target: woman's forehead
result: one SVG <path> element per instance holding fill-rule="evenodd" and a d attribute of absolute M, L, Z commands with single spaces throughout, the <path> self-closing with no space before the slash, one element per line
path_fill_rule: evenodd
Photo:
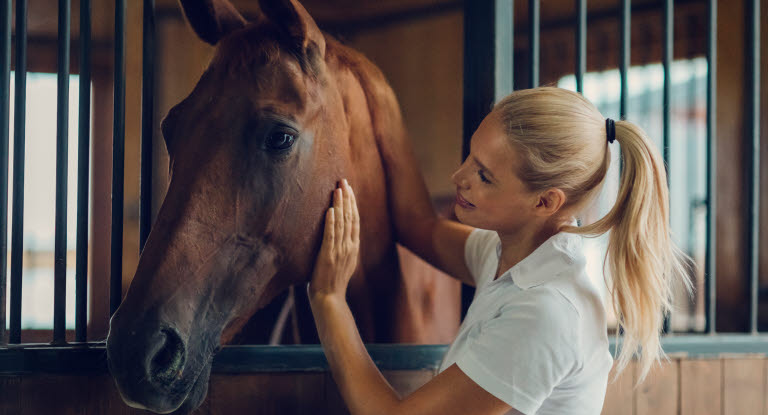
<path fill-rule="evenodd" d="M 488 169 L 496 176 L 500 176 L 504 177 L 512 174 L 516 166 L 517 160 L 515 152 L 508 139 L 497 117 L 492 113 L 484 119 L 472 138 L 472 154 L 477 161 Z"/>

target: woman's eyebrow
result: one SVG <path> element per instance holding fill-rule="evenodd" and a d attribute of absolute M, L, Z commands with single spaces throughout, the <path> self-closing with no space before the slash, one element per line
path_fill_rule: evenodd
<path fill-rule="evenodd" d="M 496 178 L 492 172 L 483 164 L 475 157 L 473 155 L 472 159 L 479 167 L 489 174 L 489 176 L 495 180 L 496 180 Z"/>

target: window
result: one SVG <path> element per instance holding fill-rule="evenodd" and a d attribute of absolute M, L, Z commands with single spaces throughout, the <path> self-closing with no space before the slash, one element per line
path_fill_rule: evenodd
<path fill-rule="evenodd" d="M 54 233 L 55 197 L 57 74 L 48 73 L 27 73 L 25 166 L 24 173 L 24 198 L 22 294 L 22 329 L 49 330 L 53 328 L 54 268 Z M 78 126 L 78 106 L 79 76 L 70 74 L 68 147 L 67 232 L 66 312 L 65 319 L 67 329 L 75 329 L 75 264 Z M 13 196 L 12 181 L 13 167 L 14 101 L 12 97 L 10 109 L 8 216 L 8 275 L 6 313 L 10 314 L 10 244 L 12 228 L 11 211 Z M 9 95 L 14 95 L 13 72 Z"/>

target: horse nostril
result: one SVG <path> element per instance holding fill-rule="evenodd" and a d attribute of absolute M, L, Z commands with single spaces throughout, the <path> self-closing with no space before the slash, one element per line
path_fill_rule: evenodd
<path fill-rule="evenodd" d="M 152 382 L 158 384 L 169 385 L 173 383 L 176 379 L 180 378 L 185 361 L 185 345 L 176 331 L 172 329 L 164 329 L 160 332 L 163 334 L 163 343 L 155 355 L 151 358 L 149 370 L 149 375 Z"/>

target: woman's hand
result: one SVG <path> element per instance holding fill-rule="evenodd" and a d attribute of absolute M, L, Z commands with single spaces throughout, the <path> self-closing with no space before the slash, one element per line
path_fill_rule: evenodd
<path fill-rule="evenodd" d="M 311 281 L 308 285 L 308 292 L 310 300 L 329 297 L 344 299 L 349 280 L 357 265 L 360 244 L 359 237 L 360 221 L 354 193 L 345 178 L 340 187 L 335 189 L 333 193 L 333 206 L 326 211 L 324 235 L 321 248 L 316 262 Z"/>

